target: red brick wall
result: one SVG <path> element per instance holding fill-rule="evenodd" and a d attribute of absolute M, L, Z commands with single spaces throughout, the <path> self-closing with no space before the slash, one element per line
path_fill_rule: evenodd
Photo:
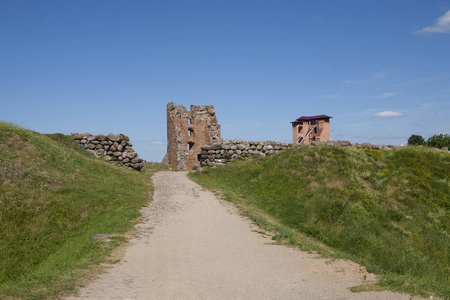
<path fill-rule="evenodd" d="M 302 144 L 307 144 L 315 140 L 320 141 L 326 141 L 330 140 L 330 126 L 329 119 L 319 119 L 317 120 L 311 120 L 311 123 L 317 122 L 318 126 L 317 134 L 313 131 L 310 135 L 304 135 L 308 129 L 309 125 L 309 121 L 303 121 L 295 123 L 292 123 L 293 143 L 297 143 L 300 137 L 304 137 Z"/>
<path fill-rule="evenodd" d="M 189 112 L 184 106 L 170 102 L 167 106 L 167 159 L 174 169 L 179 170 L 191 170 L 193 166 L 199 163 L 198 156 L 201 152 L 200 146 L 205 145 L 210 145 L 221 142 L 220 131 L 220 126 L 218 123 L 213 105 L 199 106 L 191 105 Z"/>

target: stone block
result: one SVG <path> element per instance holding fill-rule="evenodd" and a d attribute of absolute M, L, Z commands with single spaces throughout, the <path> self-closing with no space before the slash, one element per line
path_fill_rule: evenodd
<path fill-rule="evenodd" d="M 99 134 L 95 136 L 96 140 L 103 141 L 104 141 L 106 140 L 106 136 L 102 134 Z"/>
<path fill-rule="evenodd" d="M 111 133 L 106 136 L 107 140 L 109 140 L 113 142 L 117 142 L 119 138 L 118 135 L 116 135 Z"/>
<path fill-rule="evenodd" d="M 128 158 L 132 159 L 137 156 L 137 153 L 135 152 L 128 152 L 127 155 Z"/>
<path fill-rule="evenodd" d="M 346 147 L 351 145 L 352 144 L 348 141 L 343 141 L 337 140 L 339 141 L 336 141 L 335 145 L 341 147 Z"/>
<path fill-rule="evenodd" d="M 79 140 L 83 139 L 83 135 L 78 133 L 76 133 L 72 135 L 72 138 L 75 140 Z"/>
<path fill-rule="evenodd" d="M 138 163 L 131 163 L 131 167 L 134 169 L 140 170 L 142 167 L 142 165 Z"/>

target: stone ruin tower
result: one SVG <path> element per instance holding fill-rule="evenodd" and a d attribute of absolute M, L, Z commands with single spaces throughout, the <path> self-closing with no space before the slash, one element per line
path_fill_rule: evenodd
<path fill-rule="evenodd" d="M 175 104 L 171 101 L 167 106 L 167 153 L 163 162 L 171 165 L 176 170 L 192 170 L 193 166 L 199 163 L 199 156 L 201 152 L 200 146 L 205 145 L 212 145 L 221 142 L 220 126 L 218 123 L 213 105 L 199 106 L 191 105 L 189 112 L 183 105 Z"/>

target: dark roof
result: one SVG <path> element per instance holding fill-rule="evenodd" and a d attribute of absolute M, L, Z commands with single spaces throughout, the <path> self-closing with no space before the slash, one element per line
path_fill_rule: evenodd
<path fill-rule="evenodd" d="M 325 115 L 318 115 L 316 116 L 303 116 L 298 118 L 294 121 L 290 122 L 293 123 L 303 121 L 315 120 L 320 119 L 328 119 L 332 118 L 332 117 Z"/>

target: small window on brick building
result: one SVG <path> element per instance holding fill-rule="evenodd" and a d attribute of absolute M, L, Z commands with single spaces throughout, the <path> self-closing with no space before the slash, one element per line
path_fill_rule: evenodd
<path fill-rule="evenodd" d="M 189 142 L 188 145 L 188 150 L 192 150 L 194 146 L 194 143 L 193 142 Z"/>
<path fill-rule="evenodd" d="M 191 125 L 191 118 L 188 118 L 188 125 Z"/>
<path fill-rule="evenodd" d="M 191 136 L 189 137 L 193 136 L 193 129 L 188 129 L 188 136 Z"/>
<path fill-rule="evenodd" d="M 298 133 L 300 133 L 302 131 L 303 127 L 304 126 L 298 126 Z"/>

